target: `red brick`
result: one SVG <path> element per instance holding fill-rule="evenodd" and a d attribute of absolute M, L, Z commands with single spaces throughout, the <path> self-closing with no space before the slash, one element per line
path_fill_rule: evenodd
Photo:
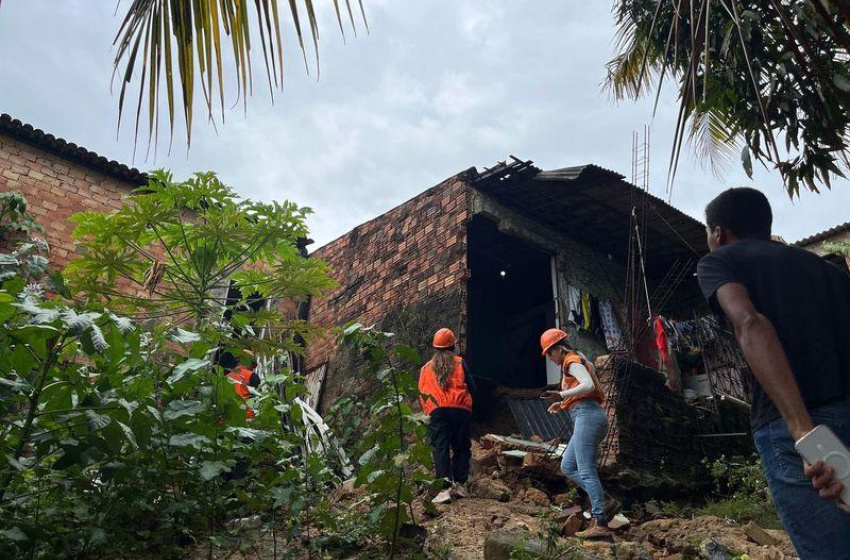
<path fill-rule="evenodd" d="M 51 247 L 51 260 L 54 267 L 63 267 L 77 251 L 77 245 L 69 238 L 74 225 L 69 219 L 73 214 L 85 210 L 110 211 L 121 207 L 124 197 L 130 194 L 133 186 L 107 177 L 86 167 L 71 162 L 57 155 L 25 144 L 0 134 L 0 191 L 19 190 L 27 197 L 31 213 L 47 231 L 45 237 Z"/>

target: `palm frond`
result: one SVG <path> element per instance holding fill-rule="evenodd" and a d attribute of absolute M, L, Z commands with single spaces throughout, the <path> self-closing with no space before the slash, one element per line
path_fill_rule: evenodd
<path fill-rule="evenodd" d="M 690 119 L 689 140 L 695 157 L 702 163 L 704 167 L 708 167 L 716 178 L 721 179 L 728 173 L 741 150 L 741 143 L 739 138 L 733 133 L 728 125 L 717 112 L 710 110 L 702 113 L 695 112 Z"/>
<path fill-rule="evenodd" d="M 734 147 L 745 142 L 747 153 L 762 163 L 774 166 L 785 179 L 787 191 L 793 195 L 801 182 L 816 192 L 816 180 L 828 186 L 830 174 L 841 174 L 835 160 L 847 167 L 850 96 L 850 27 L 850 0 L 808 0 L 799 3 L 770 0 L 760 3 L 742 3 L 735 0 L 617 0 L 617 53 L 608 66 L 607 88 L 616 99 L 640 97 L 655 89 L 657 106 L 662 83 L 668 76 L 678 82 L 679 108 L 668 170 L 668 189 L 672 188 L 686 136 L 693 145 L 694 153 L 707 159 L 714 172 L 727 166 Z M 721 123 L 740 132 L 732 144 L 720 140 L 721 131 L 715 127 Z M 785 152 L 780 152 L 776 137 L 786 139 Z"/>
<path fill-rule="evenodd" d="M 252 9 L 248 0 L 132 0 L 122 21 L 115 39 L 114 75 L 121 80 L 119 99 L 119 127 L 126 108 L 128 91 L 135 81 L 138 91 L 135 120 L 135 132 L 137 139 L 141 130 L 143 117 L 147 116 L 148 146 L 156 138 L 163 105 L 167 114 L 170 135 L 173 139 L 178 104 L 182 104 L 187 141 L 190 146 L 197 86 L 201 89 L 209 120 L 214 123 L 217 112 L 224 121 L 226 69 L 233 68 L 237 86 L 237 99 L 246 107 L 247 100 L 253 93 L 253 51 L 261 50 L 269 90 L 273 101 L 274 90 L 282 87 L 284 75 L 284 34 L 278 0 L 254 0 Z M 293 26 L 308 75 L 310 71 L 304 34 L 309 34 L 315 56 L 316 75 L 319 69 L 319 26 L 313 0 L 288 0 Z M 339 28 L 344 34 L 344 19 L 338 0 L 334 1 Z M 345 0 L 349 19 L 356 33 L 355 20 L 350 0 Z M 180 100 L 176 99 L 175 74 L 178 82 Z M 364 21 L 366 12 L 359 5 Z"/>

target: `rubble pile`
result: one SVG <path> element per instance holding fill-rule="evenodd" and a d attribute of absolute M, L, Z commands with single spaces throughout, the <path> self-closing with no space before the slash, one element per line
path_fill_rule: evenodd
<path fill-rule="evenodd" d="M 487 434 L 477 442 L 473 441 L 471 465 L 472 474 L 504 479 L 517 480 L 523 478 L 531 478 L 541 480 L 561 480 L 559 459 L 563 452 L 563 446 L 539 441 L 527 441 L 516 438 Z"/>
<path fill-rule="evenodd" d="M 523 549 L 528 557 L 552 558 L 553 547 L 566 558 L 577 560 L 741 560 L 791 560 L 796 556 L 784 531 L 766 530 L 752 523 L 744 527 L 716 517 L 675 518 L 666 514 L 656 503 L 634 504 L 630 510 L 618 515 L 609 525 L 613 532 L 612 539 L 596 542 L 579 540 L 573 536 L 587 526 L 589 516 L 571 485 L 560 475 L 557 466 L 557 449 L 547 443 L 486 434 L 473 445 L 472 478 L 467 485 L 468 497 L 434 508 L 424 508 L 424 499 L 416 509 L 421 512 L 428 532 L 425 544 L 426 551 L 440 551 L 439 558 L 455 560 L 507 560 L 515 549 Z"/>

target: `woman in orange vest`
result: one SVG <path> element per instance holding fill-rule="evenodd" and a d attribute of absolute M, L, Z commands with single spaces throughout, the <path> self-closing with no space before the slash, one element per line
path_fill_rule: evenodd
<path fill-rule="evenodd" d="M 468 480 L 471 454 L 470 434 L 473 402 L 471 391 L 475 391 L 475 384 L 465 362 L 456 352 L 457 338 L 451 330 L 443 327 L 434 336 L 432 345 L 436 350 L 431 360 L 422 367 L 419 380 L 420 401 L 424 412 L 430 416 L 429 432 L 437 477 L 445 480 L 444 489 L 434 498 L 433 503 L 448 503 L 452 498 L 450 490 L 452 483 L 463 484 Z M 450 449 L 453 455 L 450 459 Z"/>
<path fill-rule="evenodd" d="M 555 401 L 549 408 L 550 413 L 568 412 L 573 422 L 573 433 L 561 462 L 561 471 L 586 492 L 591 502 L 592 520 L 589 529 L 576 535 L 585 538 L 601 538 L 610 535 L 607 525 L 610 516 L 617 512 L 619 504 L 614 499 L 607 499 L 599 477 L 596 464 L 598 447 L 606 435 L 608 428 L 607 415 L 601 405 L 604 399 L 601 385 L 587 360 L 567 344 L 568 334 L 560 329 L 548 329 L 541 337 L 542 356 L 547 357 L 561 368 L 561 385 L 559 391 L 545 391 L 544 397 Z"/>

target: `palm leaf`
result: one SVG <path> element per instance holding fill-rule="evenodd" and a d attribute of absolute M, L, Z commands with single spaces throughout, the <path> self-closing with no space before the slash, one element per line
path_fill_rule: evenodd
<path fill-rule="evenodd" d="M 695 111 L 690 120 L 689 138 L 695 157 L 710 169 L 716 178 L 722 179 L 732 166 L 741 150 L 740 140 L 730 129 L 728 125 L 717 112 L 709 110 L 701 113 Z"/>
<path fill-rule="evenodd" d="M 166 107 L 170 138 L 174 135 L 177 104 L 182 103 L 187 142 L 191 146 L 196 80 L 199 84 L 209 120 L 215 123 L 217 113 L 224 122 L 226 69 L 231 67 L 237 86 L 237 101 L 241 99 L 244 107 L 253 92 L 253 57 L 256 50 L 261 52 L 270 93 L 282 87 L 284 71 L 283 35 L 278 0 L 136 0 L 132 0 L 116 34 L 115 76 L 121 76 L 119 100 L 119 127 L 125 112 L 129 89 L 134 86 L 139 90 L 135 113 L 135 133 L 137 138 L 141 131 L 143 119 L 147 117 L 147 135 L 155 144 L 161 107 Z M 294 30 L 309 74 L 304 36 L 308 32 L 314 53 L 317 76 L 319 67 L 319 27 L 313 0 L 288 0 Z M 336 16 L 344 38 L 344 19 L 339 0 L 334 1 Z M 350 0 L 346 0 L 348 18 L 356 34 L 355 20 Z M 179 81 L 181 101 L 176 100 L 175 73 Z M 302 25 L 302 16 L 306 17 L 307 31 Z M 362 3 L 359 7 L 365 21 Z"/>
<path fill-rule="evenodd" d="M 735 149 L 744 139 L 747 151 L 763 163 L 772 162 L 785 179 L 789 193 L 795 193 L 800 180 L 816 191 L 815 180 L 829 184 L 829 175 L 842 173 L 834 163 L 835 159 L 847 168 L 848 134 L 850 127 L 843 113 L 850 105 L 850 84 L 847 67 L 839 65 L 850 50 L 850 0 L 808 0 L 799 3 L 770 0 L 760 3 L 744 3 L 734 0 L 618 0 L 616 56 L 608 65 L 608 78 L 605 85 L 615 99 L 638 98 L 655 89 L 657 105 L 663 81 L 668 74 L 678 82 L 679 108 L 668 170 L 668 190 L 672 187 L 686 136 L 698 157 L 705 157 L 715 173 L 727 166 Z M 774 99 L 776 80 L 781 80 L 785 99 L 790 88 L 797 92 L 798 113 L 790 112 L 783 99 Z M 776 66 L 783 66 L 782 55 L 790 57 L 794 68 L 776 75 Z M 786 152 L 780 154 L 775 135 L 785 136 Z M 743 133 L 734 139 L 726 134 L 732 125 Z M 804 128 L 816 128 L 816 143 L 806 139 L 814 137 Z M 720 75 L 727 89 L 711 83 Z M 727 87 L 729 80 L 741 85 L 733 91 Z"/>

